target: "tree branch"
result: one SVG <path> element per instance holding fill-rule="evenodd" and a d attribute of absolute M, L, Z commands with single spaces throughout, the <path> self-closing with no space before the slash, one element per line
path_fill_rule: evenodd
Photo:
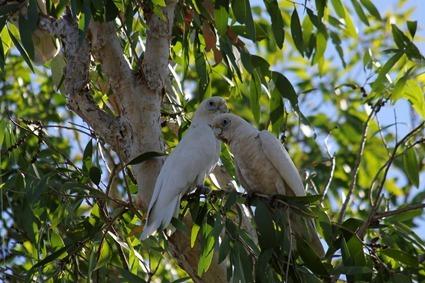
<path fill-rule="evenodd" d="M 68 107 L 77 114 L 92 127 L 97 134 L 116 149 L 118 148 L 124 137 L 126 130 L 122 127 L 117 119 L 100 109 L 92 99 L 88 83 L 88 79 L 90 60 L 90 53 L 89 46 L 86 40 L 80 38 L 79 32 L 74 20 L 70 15 L 66 15 L 59 20 L 46 16 L 41 17 L 40 22 L 40 27 L 62 40 L 64 49 L 64 53 L 67 63 L 64 76 L 64 84 Z"/>
<path fill-rule="evenodd" d="M 415 204 L 409 205 L 405 207 L 393 210 L 382 212 L 378 212 L 373 216 L 374 220 L 375 220 L 404 213 L 412 210 L 423 209 L 425 208 L 425 203 L 418 203 L 420 204 Z"/>
<path fill-rule="evenodd" d="M 142 64 L 142 70 L 144 78 L 149 89 L 156 91 L 161 91 L 166 88 L 168 77 L 169 49 L 174 18 L 174 13 L 177 2 L 176 0 L 168 0 L 166 7 L 162 10 L 164 15 L 164 20 L 152 13 L 147 15 L 147 23 L 149 27 L 147 31 L 146 49 Z"/>
<path fill-rule="evenodd" d="M 135 77 L 125 56 L 117 35 L 115 26 L 113 22 L 99 22 L 91 21 L 89 27 L 92 53 L 96 60 L 100 62 L 102 66 L 102 71 L 104 71 L 108 78 L 109 84 L 113 92 L 119 99 L 123 103 L 122 107 L 125 107 L 129 105 L 132 97 L 131 93 L 134 93 Z"/>

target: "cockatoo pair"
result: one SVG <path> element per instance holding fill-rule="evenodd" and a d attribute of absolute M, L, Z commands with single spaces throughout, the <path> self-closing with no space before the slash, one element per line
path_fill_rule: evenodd
<path fill-rule="evenodd" d="M 233 114 L 227 112 L 226 102 L 221 97 L 211 97 L 201 103 L 186 134 L 178 145 L 166 160 L 157 179 L 152 198 L 149 205 L 147 221 L 141 237 L 144 240 L 158 229 L 163 229 L 169 225 L 173 216 L 178 213 L 181 197 L 190 189 L 203 184 L 205 178 L 215 166 L 219 158 L 220 152 L 220 140 L 228 144 L 235 159 L 237 177 L 241 185 L 250 193 L 257 193 L 273 195 L 278 194 L 293 196 L 305 196 L 305 192 L 300 175 L 287 152 L 278 140 L 267 131 L 259 131 L 243 119 Z M 291 217 L 291 224 L 295 233 L 306 239 L 320 257 L 324 254 L 323 248 L 315 230 L 313 221 L 294 214 Z"/>

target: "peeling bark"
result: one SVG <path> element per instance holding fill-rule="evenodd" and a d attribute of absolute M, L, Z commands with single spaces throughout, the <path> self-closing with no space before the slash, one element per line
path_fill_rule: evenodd
<path fill-rule="evenodd" d="M 118 120 L 104 111 L 100 109 L 92 99 L 88 83 L 88 75 L 90 60 L 90 51 L 88 43 L 83 40 L 80 43 L 78 30 L 75 23 L 68 15 L 59 20 L 48 17 L 41 17 L 40 24 L 41 28 L 60 38 L 64 44 L 64 53 L 67 60 L 67 64 L 65 68 L 65 73 L 64 84 L 68 107 L 84 119 L 94 130 L 101 137 L 115 149 L 119 148 L 123 141 L 126 132 L 126 128 L 121 126 Z"/>

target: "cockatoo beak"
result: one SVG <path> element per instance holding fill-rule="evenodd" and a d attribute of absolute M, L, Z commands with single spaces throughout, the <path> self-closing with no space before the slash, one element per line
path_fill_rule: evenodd
<path fill-rule="evenodd" d="M 211 126 L 213 130 L 214 134 L 216 137 L 216 138 L 221 139 L 222 129 L 220 128 L 215 127 Z"/>
<path fill-rule="evenodd" d="M 222 113 L 228 113 L 229 111 L 229 109 L 228 109 L 226 104 L 221 104 L 219 107 L 219 112 Z"/>

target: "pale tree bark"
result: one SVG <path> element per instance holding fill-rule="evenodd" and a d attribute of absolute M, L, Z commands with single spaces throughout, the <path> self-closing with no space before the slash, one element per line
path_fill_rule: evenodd
<path fill-rule="evenodd" d="M 146 15 L 148 28 L 145 55 L 142 63 L 141 76 L 136 76 L 123 54 L 114 23 L 90 22 L 88 38 L 81 39 L 75 21 L 69 14 L 59 19 L 47 17 L 42 17 L 40 21 L 40 27 L 61 39 L 67 64 L 64 83 L 68 107 L 90 125 L 99 137 L 112 146 L 119 156 L 125 162 L 145 152 L 154 151 L 160 152 L 165 151 L 161 135 L 160 115 L 162 97 L 168 80 L 168 64 L 169 52 L 176 0 L 169 0 L 163 10 L 164 20 L 154 15 Z M 196 275 L 200 252 L 199 244 L 190 249 L 190 236 L 177 230 L 170 238 L 170 251 L 180 265 L 192 278 L 196 282 L 227 282 L 225 264 L 218 264 L 216 256 L 207 272 L 200 278 Z M 90 54 L 100 63 L 103 71 L 107 76 L 109 84 L 119 108 L 116 116 L 100 109 L 93 100 L 89 84 L 89 78 Z M 142 210 L 146 211 L 158 175 L 163 162 L 162 158 L 154 158 L 132 168 L 138 184 L 139 191 L 137 199 L 137 203 Z M 190 229 L 191 221 L 188 217 L 185 221 Z"/>

